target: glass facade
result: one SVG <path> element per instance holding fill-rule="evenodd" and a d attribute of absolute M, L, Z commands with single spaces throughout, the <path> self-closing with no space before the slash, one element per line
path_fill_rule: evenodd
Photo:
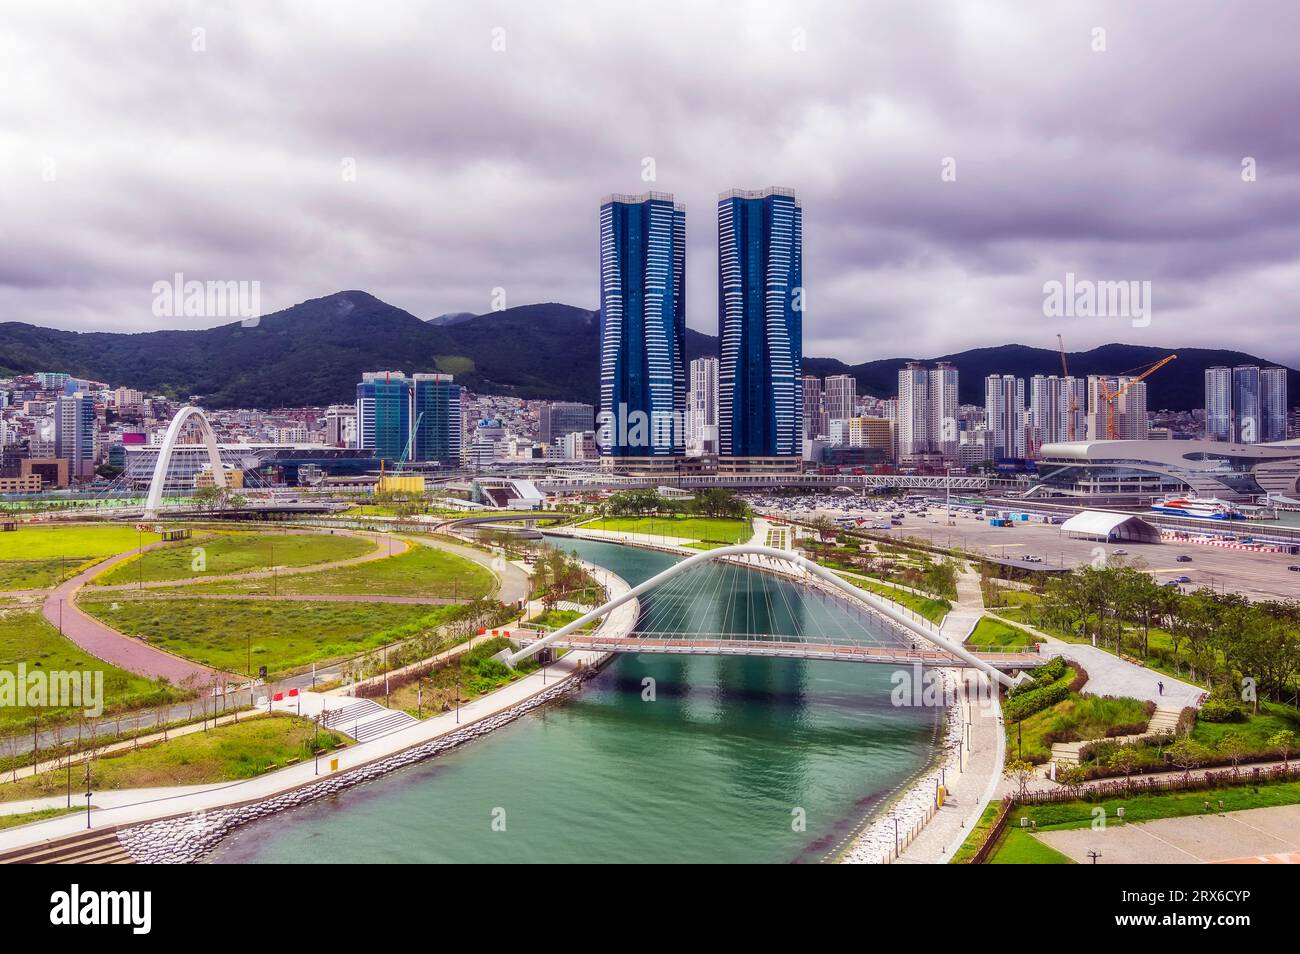
<path fill-rule="evenodd" d="M 685 210 L 670 194 L 652 193 L 636 196 L 607 196 L 600 211 L 600 265 L 601 395 L 597 432 L 603 457 L 671 457 L 685 454 L 686 365 L 685 360 Z"/>
<path fill-rule="evenodd" d="M 462 425 L 459 388 L 450 374 L 416 374 L 410 377 L 398 371 L 366 372 L 357 387 L 356 408 L 359 447 L 373 450 L 375 457 L 393 462 L 405 459 L 412 461 L 437 461 L 447 464 L 459 463 Z"/>
<path fill-rule="evenodd" d="M 802 454 L 803 394 L 801 373 L 803 297 L 802 270 L 802 211 L 793 190 L 773 188 L 756 192 L 732 191 L 721 195 L 718 206 L 719 264 L 719 452 L 722 457 L 798 457 Z"/>

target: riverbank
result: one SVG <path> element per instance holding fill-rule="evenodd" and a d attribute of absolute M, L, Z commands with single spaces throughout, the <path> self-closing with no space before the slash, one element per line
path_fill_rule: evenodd
<path fill-rule="evenodd" d="M 318 764 L 306 763 L 243 781 L 204 787 L 198 791 L 150 797 L 101 809 L 94 815 L 95 827 L 118 826 L 118 838 L 138 861 L 194 861 L 232 829 L 251 820 L 340 791 L 474 740 L 577 688 L 605 659 L 604 653 L 570 652 L 552 664 L 455 710 L 434 716 L 368 742 L 359 743 Z M 79 817 L 52 819 L 0 832 L 0 853 L 56 840 L 84 832 L 84 821 Z M 635 599 L 608 616 L 604 625 L 620 635 L 633 629 L 640 609 Z M 599 569 L 601 582 L 616 596 L 629 588 L 615 573 Z"/>

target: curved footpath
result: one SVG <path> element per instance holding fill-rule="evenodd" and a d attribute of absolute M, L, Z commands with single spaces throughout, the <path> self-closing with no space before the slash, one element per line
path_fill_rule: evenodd
<path fill-rule="evenodd" d="M 157 542 L 116 555 L 85 570 L 51 590 L 42 605 L 42 616 L 65 636 L 89 654 L 109 664 L 151 679 L 166 679 L 173 685 L 198 688 L 216 683 L 243 682 L 244 677 L 221 672 L 164 651 L 118 631 L 82 611 L 75 602 L 82 589 L 96 593 L 129 590 L 135 587 L 131 584 L 91 588 L 88 582 L 117 565 L 144 552 L 173 545 Z M 377 537 L 348 530 L 344 534 L 376 540 L 374 552 L 351 559 L 291 568 L 284 571 L 257 571 L 245 574 L 229 574 L 174 581 L 153 581 L 163 588 L 229 580 L 246 580 L 334 569 L 386 558 L 394 545 L 400 543 L 402 549 L 393 553 L 405 552 L 409 544 L 389 536 Z M 153 583 L 146 583 L 144 588 L 154 588 Z"/>
<path fill-rule="evenodd" d="M 321 759 L 318 776 L 315 759 L 248 780 L 201 787 L 158 796 L 155 788 L 134 801 L 101 807 L 92 816 L 95 828 L 117 826 L 119 839 L 137 861 L 196 861 L 234 827 L 263 816 L 334 793 L 470 741 L 576 688 L 604 658 L 603 654 L 576 651 L 454 711 L 442 713 L 373 740 L 356 744 Z M 0 832 L 0 853 L 83 834 L 85 829 L 85 815 L 74 814 Z M 603 625 L 613 634 L 632 630 L 640 610 L 635 599 L 609 615 Z M 619 576 L 592 568 L 614 595 L 630 588 Z M 324 696 L 304 692 L 302 706 L 305 713 L 322 707 Z M 298 700 L 279 704 L 281 711 L 294 711 Z M 337 757 L 338 771 L 329 772 L 329 763 Z"/>
<path fill-rule="evenodd" d="M 331 530 L 330 533 L 374 541 L 376 547 L 372 552 L 347 559 L 241 573 L 197 576 L 132 583 L 90 586 L 85 587 L 88 591 L 108 593 L 120 591 L 175 588 L 198 584 L 234 581 L 238 582 L 284 576 L 307 574 L 349 567 L 401 555 L 410 549 L 409 541 L 390 535 L 379 536 L 351 530 Z M 133 555 L 155 547 L 173 545 L 158 543 L 124 553 L 91 568 L 91 577 L 100 575 L 110 567 Z M 302 530 L 293 530 L 294 535 L 321 535 Z"/>
<path fill-rule="evenodd" d="M 506 595 L 527 594 L 529 577 L 520 567 L 478 550 L 442 540 L 419 539 L 406 541 L 393 537 L 393 542 L 402 544 L 404 553 L 413 542 L 467 558 L 493 572 L 498 592 Z M 180 722 L 194 718 L 194 702 L 190 700 L 166 705 L 103 716 L 86 724 L 87 729 L 94 723 L 110 727 L 114 734 L 152 728 L 162 723 Z M 356 595 L 266 596 L 259 594 L 205 594 L 206 599 L 262 599 L 329 602 L 348 601 L 414 603 L 436 605 L 462 601 L 427 598 L 393 597 L 371 594 Z M 273 689 L 310 689 L 318 682 L 327 682 L 342 676 L 351 660 L 345 659 L 277 680 Z M 44 750 L 66 741 L 61 728 L 41 729 L 35 738 L 30 733 L 13 736 L 9 742 L 16 748 L 15 754 L 24 754 L 34 748 Z M 358 558 L 337 562 L 333 565 L 349 565 L 387 556 L 389 537 L 370 533 L 358 533 L 348 527 L 347 533 L 376 539 L 376 551 Z M 150 647 L 101 623 L 92 617 L 88 617 L 100 636 L 105 629 L 117 640 L 104 650 L 135 646 L 146 649 Z M 227 687 L 225 705 L 232 706 L 252 704 L 254 689 L 245 684 L 243 689 Z M 151 592 L 146 599 L 167 600 L 191 598 L 182 589 Z M 179 662 L 200 670 L 204 667 L 157 650 L 164 659 L 148 659 L 162 666 Z M 49 597 L 49 590 L 2 592 L 0 597 Z M 286 576 L 319 570 L 319 564 L 288 569 L 281 574 Z M 131 555 L 127 553 L 96 565 L 93 571 L 101 572 L 111 564 Z M 99 593 L 102 588 L 86 585 L 77 595 Z M 65 634 L 73 618 L 65 605 L 63 609 Z M 58 605 L 53 608 L 52 625 L 58 626 Z M 228 677 L 238 686 L 246 680 L 241 676 Z M 200 684 L 208 685 L 211 679 L 199 677 Z M 206 577 L 194 582 L 207 582 L 211 577 Z M 148 546 L 159 547 L 165 545 L 160 542 Z"/>

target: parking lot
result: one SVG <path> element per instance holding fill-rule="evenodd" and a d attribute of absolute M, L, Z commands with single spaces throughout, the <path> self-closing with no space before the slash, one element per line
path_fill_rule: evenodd
<path fill-rule="evenodd" d="M 877 499 L 821 495 L 815 498 L 768 498 L 752 501 L 756 507 L 795 519 L 810 520 L 820 513 L 834 518 L 845 516 L 866 518 L 866 530 L 892 536 L 922 538 L 937 546 L 956 547 L 1023 563 L 1028 568 L 1035 566 L 1075 566 L 1092 564 L 1101 551 L 1109 559 L 1123 559 L 1132 564 L 1142 564 L 1160 583 L 1185 575 L 1191 582 L 1181 588 L 1185 591 L 1204 586 L 1227 592 L 1237 592 L 1255 600 L 1300 598 L 1300 572 L 1289 571 L 1287 566 L 1300 563 L 1300 557 L 1284 554 L 1270 554 L 1225 549 L 1187 542 L 1103 544 L 1099 541 L 1069 538 L 1055 525 L 1019 521 L 1008 527 L 995 527 L 967 512 L 955 511 L 950 525 L 943 505 L 902 506 Z M 901 521 L 888 531 L 872 530 L 872 523 L 880 524 L 901 512 Z M 1032 564 L 1022 559 L 1027 555 L 1041 557 L 1042 564 Z M 1190 557 L 1190 562 L 1179 562 L 1179 555 Z M 1115 550 L 1128 551 L 1117 556 Z"/>

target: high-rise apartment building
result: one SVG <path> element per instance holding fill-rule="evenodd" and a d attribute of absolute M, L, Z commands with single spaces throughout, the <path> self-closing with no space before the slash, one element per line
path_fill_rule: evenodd
<path fill-rule="evenodd" d="M 1073 376 L 1061 377 L 1054 375 L 1033 375 L 1028 384 L 1028 423 L 1027 448 L 1034 457 L 1043 444 L 1085 440 L 1087 431 L 1087 396 L 1086 381 Z"/>
<path fill-rule="evenodd" d="M 1241 365 L 1232 368 L 1233 432 L 1233 440 L 1239 443 L 1257 443 L 1261 440 L 1262 426 L 1262 411 L 1260 387 L 1260 370 L 1259 366 Z"/>
<path fill-rule="evenodd" d="M 1228 442 L 1233 440 L 1233 384 L 1232 371 L 1229 367 L 1217 366 L 1208 368 L 1204 371 L 1205 405 L 1205 430 L 1207 439 L 1217 441 Z"/>
<path fill-rule="evenodd" d="M 685 210 L 670 194 L 651 192 L 640 195 L 611 195 L 602 200 L 600 212 L 600 308 L 601 354 L 600 410 L 596 428 L 604 465 L 615 469 L 670 468 L 685 451 L 686 372 L 685 353 Z"/>
<path fill-rule="evenodd" d="M 855 416 L 856 390 L 856 380 L 850 375 L 830 375 L 825 378 L 824 398 L 828 420 L 849 420 Z"/>
<path fill-rule="evenodd" d="M 821 379 L 814 375 L 804 375 L 803 380 L 803 400 L 804 436 L 805 440 L 814 440 L 829 433 L 829 416 L 825 400 L 825 394 Z"/>
<path fill-rule="evenodd" d="M 803 426 L 801 365 L 803 301 L 802 274 L 802 210 L 793 189 L 771 188 L 759 191 L 734 190 L 721 194 L 718 205 L 719 276 L 719 471 L 790 471 L 800 467 Z"/>
<path fill-rule="evenodd" d="M 1115 440 L 1146 440 L 1149 430 L 1146 383 L 1129 376 L 1089 375 L 1087 379 L 1087 403 L 1086 440 L 1109 440 L 1109 423 L 1112 413 L 1108 405 L 1114 404 Z"/>
<path fill-rule="evenodd" d="M 1260 400 L 1262 424 L 1260 438 L 1264 443 L 1285 440 L 1288 434 L 1287 417 L 1287 369 L 1280 367 L 1266 367 L 1260 371 Z"/>
<path fill-rule="evenodd" d="M 898 372 L 899 378 L 896 429 L 897 453 L 900 460 L 930 451 L 929 375 L 924 366 L 916 362 L 910 362 Z"/>
<path fill-rule="evenodd" d="M 688 453 L 697 455 L 718 453 L 718 359 L 711 357 L 701 357 L 690 362 L 687 410 Z"/>
<path fill-rule="evenodd" d="M 957 457 L 958 439 L 958 369 L 950 363 L 941 361 L 929 373 L 929 428 L 930 450 L 940 452 L 946 461 L 955 461 Z"/>
<path fill-rule="evenodd" d="M 922 455 L 941 454 L 946 461 L 956 461 L 959 438 L 958 405 L 958 370 L 949 362 L 939 362 L 934 369 L 926 369 L 920 362 L 909 362 L 899 373 L 899 391 L 896 416 L 897 455 L 902 462 Z"/>
<path fill-rule="evenodd" d="M 1230 369 L 1222 366 L 1209 368 L 1205 370 L 1205 427 L 1207 439 L 1245 444 L 1277 441 L 1287 439 L 1287 373 L 1285 368 L 1240 365 Z"/>
<path fill-rule="evenodd" d="M 96 455 L 95 440 L 96 414 L 94 400 L 86 393 L 78 392 L 72 395 L 61 395 L 54 400 L 54 456 L 68 460 L 70 475 L 75 478 L 87 478 L 93 476 Z"/>
<path fill-rule="evenodd" d="M 986 377 L 986 427 L 991 436 L 990 440 L 994 458 L 1022 458 L 1026 456 L 1025 391 L 1024 380 L 1009 374 L 999 375 L 993 374 Z"/>

